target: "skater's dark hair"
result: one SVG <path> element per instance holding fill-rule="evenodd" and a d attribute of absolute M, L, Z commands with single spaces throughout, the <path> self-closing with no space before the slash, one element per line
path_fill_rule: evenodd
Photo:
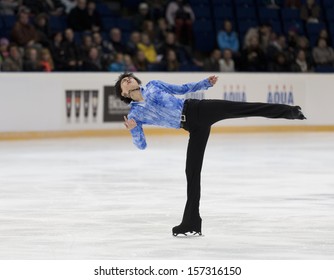
<path fill-rule="evenodd" d="M 130 77 L 131 77 L 136 80 L 139 85 L 141 85 L 141 81 L 132 73 L 130 72 L 126 72 L 122 74 L 121 74 L 118 78 L 115 85 L 116 96 L 117 96 L 124 102 L 128 104 L 132 101 L 134 101 L 130 98 L 122 96 L 121 82 L 123 78 Z"/>

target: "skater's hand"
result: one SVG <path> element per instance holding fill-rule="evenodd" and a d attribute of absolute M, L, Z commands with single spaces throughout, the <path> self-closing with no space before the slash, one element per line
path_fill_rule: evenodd
<path fill-rule="evenodd" d="M 126 116 L 124 116 L 124 120 L 125 120 L 124 124 L 127 129 L 130 130 L 136 127 L 137 125 L 136 121 L 134 119 L 130 119 L 128 120 Z"/>
<path fill-rule="evenodd" d="M 208 79 L 212 86 L 215 85 L 216 81 L 217 83 L 218 77 L 216 76 L 210 76 Z"/>

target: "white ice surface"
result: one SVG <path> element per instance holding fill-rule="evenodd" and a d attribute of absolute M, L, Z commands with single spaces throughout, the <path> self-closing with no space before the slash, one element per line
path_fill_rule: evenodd
<path fill-rule="evenodd" d="M 181 222 L 186 196 L 186 184 L 184 170 L 187 136 L 147 136 L 148 148 L 144 151 L 137 150 L 132 144 L 130 137 L 98 138 L 0 142 L 0 259 L 233 259 L 334 259 L 334 133 L 305 134 L 212 134 L 209 140 L 202 173 L 202 192 L 201 209 L 203 237 L 191 238 L 176 238 L 171 235 L 171 228 Z"/>

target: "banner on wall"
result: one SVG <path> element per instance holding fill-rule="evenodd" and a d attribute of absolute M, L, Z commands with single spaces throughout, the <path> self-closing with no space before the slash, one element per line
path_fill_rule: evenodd
<path fill-rule="evenodd" d="M 277 84 L 273 85 L 269 84 L 267 87 L 267 98 L 266 102 L 268 103 L 283 104 L 291 105 L 295 105 L 295 97 L 296 93 L 294 90 L 295 85 L 289 83 L 287 84 Z M 302 102 L 301 99 L 300 102 Z"/>
<path fill-rule="evenodd" d="M 68 123 L 74 120 L 78 123 L 83 116 L 84 121 L 87 122 L 89 121 L 87 120 L 96 121 L 98 110 L 98 100 L 99 90 L 82 90 L 65 90 L 65 96 L 66 116 Z"/>
<path fill-rule="evenodd" d="M 123 116 L 128 114 L 129 107 L 116 97 L 113 83 L 105 81 L 116 81 L 118 74 L 103 73 L 75 74 L 54 73 L 49 75 L 26 73 L 13 74 L 1 73 L 0 80 L 2 86 L 0 108 L 1 113 L 4 117 L 0 119 L 0 132 L 43 131 L 84 130 L 116 129 L 123 128 Z M 301 106 L 308 120 L 303 122 L 280 120 L 269 120 L 261 118 L 233 119 L 218 123 L 217 126 L 241 126 L 250 125 L 254 126 L 271 125 L 333 125 L 334 117 L 332 108 L 333 100 L 331 89 L 333 85 L 333 79 L 330 75 L 280 74 L 219 74 L 219 80 L 215 86 L 204 91 L 178 96 L 182 98 L 211 99 L 223 99 L 232 101 L 276 103 Z M 151 80 L 162 80 L 168 83 L 181 85 L 189 82 L 200 81 L 212 73 L 137 73 L 144 85 Z"/>
<path fill-rule="evenodd" d="M 303 106 L 305 103 L 305 84 L 295 80 L 286 81 L 268 80 L 262 82 L 252 81 L 248 80 L 244 82 L 234 82 L 225 81 L 221 92 L 220 96 L 215 96 L 216 98 L 220 98 L 224 100 L 242 102 L 261 102 L 278 104 L 297 105 Z"/>
<path fill-rule="evenodd" d="M 129 106 L 118 98 L 116 95 L 115 87 L 113 86 L 104 86 L 104 92 L 103 105 L 104 109 L 103 118 L 103 122 L 115 122 L 124 121 L 123 117 L 128 114 L 129 108 Z"/>

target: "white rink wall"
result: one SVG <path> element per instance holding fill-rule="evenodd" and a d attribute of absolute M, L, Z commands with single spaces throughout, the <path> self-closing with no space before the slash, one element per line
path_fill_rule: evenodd
<path fill-rule="evenodd" d="M 0 95 L 1 100 L 0 105 L 0 133 L 21 132 L 45 132 L 99 130 L 116 130 L 123 129 L 122 117 L 127 111 L 127 106 L 113 97 L 112 88 L 120 73 L 24 73 L 14 74 L 0 73 L 1 88 Z M 300 105 L 307 117 L 306 121 L 271 120 L 260 118 L 253 118 L 221 121 L 216 126 L 228 127 L 263 126 L 334 126 L 334 92 L 334 76 L 321 74 L 246 74 L 202 73 L 135 73 L 145 85 L 151 79 L 163 80 L 170 83 L 179 84 L 198 81 L 214 74 L 219 76 L 219 82 L 207 91 L 194 93 L 187 96 L 193 98 L 205 98 L 226 99 L 236 101 L 261 102 L 283 103 L 293 105 Z"/>

